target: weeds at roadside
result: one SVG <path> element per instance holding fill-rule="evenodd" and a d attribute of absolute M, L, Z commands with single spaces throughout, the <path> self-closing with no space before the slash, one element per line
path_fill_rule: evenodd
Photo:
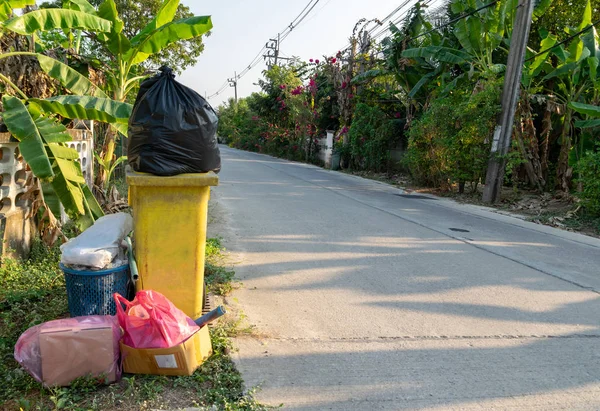
<path fill-rule="evenodd" d="M 22 262 L 9 259 L 3 260 L 0 269 L 0 373 L 4 378 L 4 384 L 0 384 L 0 410 L 123 410 L 177 409 L 188 407 L 204 407 L 222 410 L 263 410 L 269 408 L 256 402 L 251 392 L 245 393 L 242 378 L 230 356 L 232 337 L 250 332 L 251 328 L 242 326 L 244 316 L 228 315 L 211 328 L 211 337 L 214 354 L 190 377 L 175 377 L 132 375 L 124 375 L 120 382 L 108 386 L 98 385 L 96 378 L 80 378 L 67 387 L 45 389 L 22 369 L 13 358 L 14 345 L 21 333 L 31 326 L 47 321 L 69 316 L 63 275 L 59 269 L 60 251 L 56 248 L 48 248 L 36 241 L 29 260 Z M 206 248 L 207 272 L 207 283 L 214 292 L 230 292 L 233 288 L 234 272 L 221 266 L 224 262 L 223 249 L 220 239 L 208 239 Z"/>
<path fill-rule="evenodd" d="M 220 238 L 211 238 L 206 241 L 205 280 L 206 284 L 210 293 L 217 295 L 224 296 L 229 295 L 239 284 L 234 280 L 235 272 L 224 267 L 224 259 L 223 254 L 225 250 L 223 246 Z"/>

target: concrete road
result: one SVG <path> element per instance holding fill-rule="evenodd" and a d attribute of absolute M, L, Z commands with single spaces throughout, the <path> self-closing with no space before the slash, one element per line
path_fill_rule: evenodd
<path fill-rule="evenodd" d="M 404 409 L 449 410 L 537 409 L 600 410 L 600 240 L 534 224 L 481 207 L 460 205 L 445 199 L 408 194 L 388 185 L 314 167 L 222 147 L 223 167 L 220 186 L 212 191 L 217 206 L 222 212 L 223 234 L 243 285 L 233 296 L 257 331 L 254 337 L 237 338 L 237 362 L 248 387 L 259 386 L 258 400 L 287 409 L 326 410 Z"/>

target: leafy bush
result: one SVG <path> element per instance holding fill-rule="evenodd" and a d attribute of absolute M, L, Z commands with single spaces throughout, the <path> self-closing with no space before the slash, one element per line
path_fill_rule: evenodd
<path fill-rule="evenodd" d="M 471 93 L 456 91 L 447 97 L 434 100 L 429 108 L 421 118 L 414 122 L 409 132 L 409 146 L 405 160 L 405 164 L 415 179 L 421 184 L 448 189 L 450 183 L 458 182 L 462 186 L 468 181 L 475 187 L 485 176 L 485 171 L 489 156 L 490 146 L 497 116 L 500 111 L 500 81 L 488 81 L 475 87 L 475 91 Z"/>
<path fill-rule="evenodd" d="M 380 108 L 367 105 L 368 104 L 360 103 L 355 107 L 353 123 L 349 133 L 350 141 L 349 153 L 351 160 L 351 164 L 353 168 L 378 172 L 387 167 L 389 156 L 389 150 L 395 136 L 393 122 Z"/>
<path fill-rule="evenodd" d="M 580 161 L 578 165 L 578 170 L 580 174 L 579 180 L 583 187 L 580 196 L 587 211 L 595 215 L 600 215 L 600 151 L 588 152 Z"/>

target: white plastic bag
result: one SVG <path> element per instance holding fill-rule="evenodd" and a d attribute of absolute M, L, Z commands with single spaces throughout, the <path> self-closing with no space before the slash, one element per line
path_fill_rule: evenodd
<path fill-rule="evenodd" d="M 118 213 L 100 217 L 94 224 L 80 235 L 64 244 L 60 247 L 62 252 L 61 262 L 65 265 L 85 266 L 98 269 L 102 269 L 109 265 L 118 254 L 122 240 L 133 230 L 133 220 L 130 214 L 124 213 Z"/>

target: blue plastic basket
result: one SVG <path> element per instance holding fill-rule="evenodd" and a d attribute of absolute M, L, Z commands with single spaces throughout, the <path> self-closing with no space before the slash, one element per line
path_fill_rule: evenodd
<path fill-rule="evenodd" d="M 66 283 L 69 310 L 71 317 L 91 315 L 116 315 L 116 308 L 113 296 L 115 292 L 127 297 L 130 278 L 128 264 L 110 269 L 95 271 L 81 271 L 68 268 L 61 264 L 59 265 L 64 274 Z"/>

